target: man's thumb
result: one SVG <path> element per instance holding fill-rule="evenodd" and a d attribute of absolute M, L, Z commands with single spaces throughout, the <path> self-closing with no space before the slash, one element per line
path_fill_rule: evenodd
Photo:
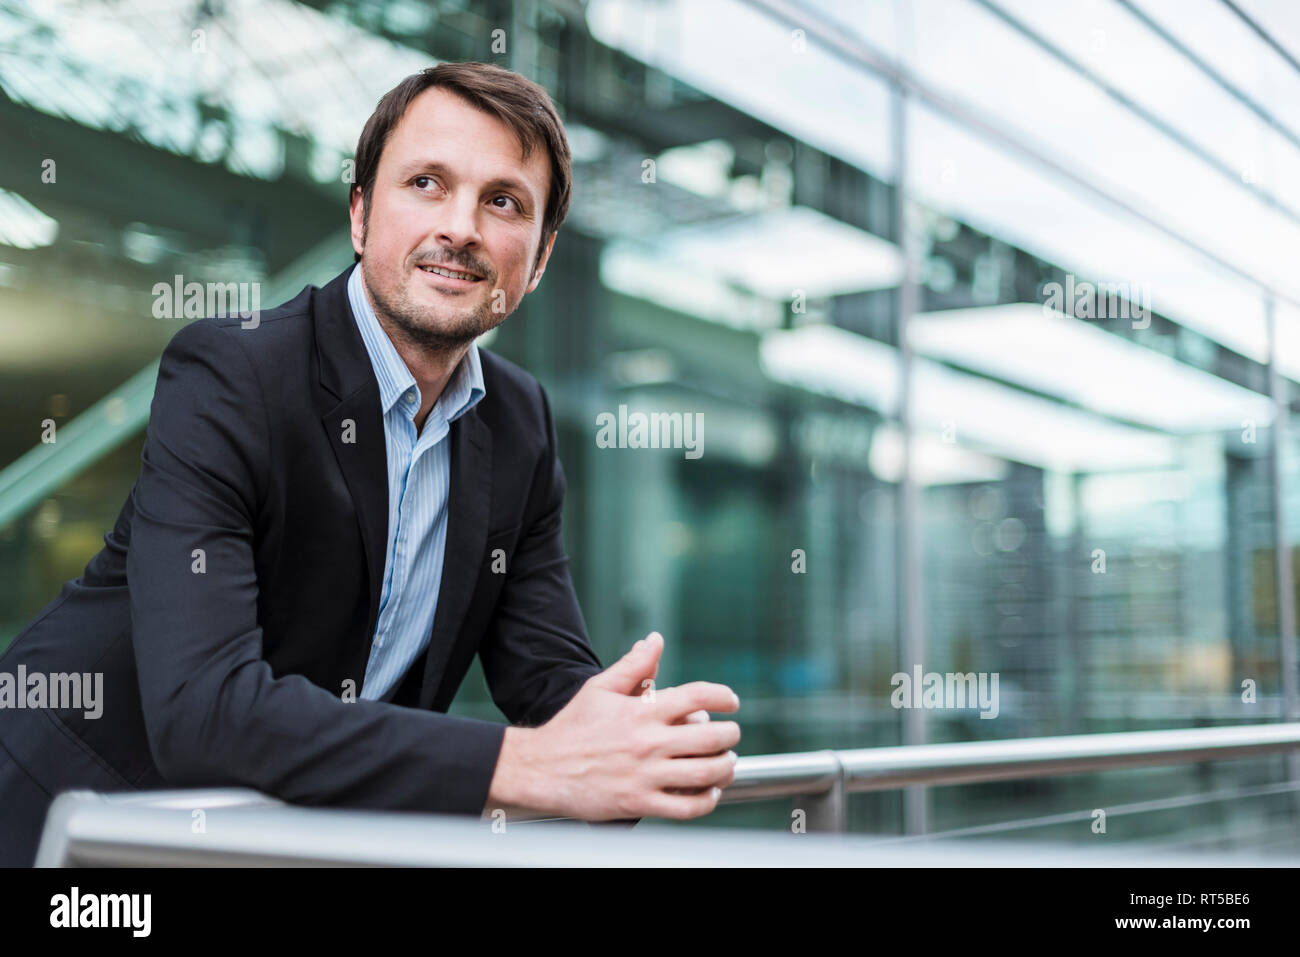
<path fill-rule="evenodd" d="M 621 658 L 593 679 L 600 687 L 622 694 L 629 694 L 643 689 L 643 682 L 647 679 L 653 679 L 657 672 L 659 660 L 663 649 L 663 637 L 657 632 L 651 632 L 646 638 L 639 641 Z"/>

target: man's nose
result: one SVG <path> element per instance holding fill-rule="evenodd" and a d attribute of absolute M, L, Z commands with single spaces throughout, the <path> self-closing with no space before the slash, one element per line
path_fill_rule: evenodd
<path fill-rule="evenodd" d="M 436 236 L 440 243 L 458 249 L 466 247 L 477 247 L 481 242 L 478 219 L 480 212 L 476 194 L 467 190 L 458 190 L 455 195 L 440 207 L 440 218 L 437 225 Z"/>

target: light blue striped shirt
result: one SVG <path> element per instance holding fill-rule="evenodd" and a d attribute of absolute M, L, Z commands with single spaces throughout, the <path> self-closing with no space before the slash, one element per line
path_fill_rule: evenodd
<path fill-rule="evenodd" d="M 360 697 L 379 700 L 399 681 L 430 640 L 440 586 L 446 541 L 450 472 L 449 424 L 474 406 L 485 394 L 477 343 L 471 345 L 429 413 L 418 436 L 413 418 L 422 403 L 418 384 L 376 318 L 363 289 L 360 265 L 354 268 L 348 282 L 349 300 L 378 382 L 386 441 L 389 497 L 388 529 L 384 576 L 375 633 Z"/>

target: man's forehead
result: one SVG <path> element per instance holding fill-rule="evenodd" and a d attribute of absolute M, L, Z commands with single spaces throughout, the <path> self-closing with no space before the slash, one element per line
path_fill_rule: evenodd
<path fill-rule="evenodd" d="M 544 149 L 535 148 L 526 162 L 523 156 L 523 145 L 517 134 L 499 119 L 479 109 L 452 92 L 438 88 L 429 88 L 414 98 L 392 132 L 383 158 L 404 170 L 424 166 L 440 166 L 445 169 L 468 172 L 470 167 L 480 167 L 476 174 L 489 181 L 522 180 L 540 194 L 549 170 L 548 159 Z M 490 148 L 492 152 L 491 162 L 485 162 Z M 477 128 L 467 130 L 467 123 L 472 126 L 481 123 Z"/>

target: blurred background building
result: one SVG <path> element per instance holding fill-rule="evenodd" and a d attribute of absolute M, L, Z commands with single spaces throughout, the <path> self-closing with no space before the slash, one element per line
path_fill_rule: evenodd
<path fill-rule="evenodd" d="M 564 534 L 593 645 L 607 664 L 651 629 L 668 639 L 660 686 L 698 678 L 727 682 L 742 696 L 743 754 L 1296 720 L 1294 548 L 1300 536 L 1300 455 L 1285 422 L 1300 405 L 1300 10 L 1284 0 L 800 0 L 528 0 L 477 3 L 404 0 L 0 0 L 0 648 L 97 552 L 136 476 L 159 353 L 185 321 L 154 317 L 152 288 L 161 281 L 260 282 L 264 309 L 351 263 L 346 210 L 351 150 L 378 97 L 405 75 L 442 60 L 493 61 L 537 80 L 554 96 L 574 149 L 574 200 L 540 289 L 482 343 L 534 372 L 552 396 L 568 483 Z M 1128 807 L 1107 828 L 1113 839 L 1170 846 L 1296 848 L 1295 795 L 1282 757 L 857 796 L 849 804 L 850 831 L 934 834 L 997 823 L 1004 838 L 1090 840 L 1088 824 L 1053 817 L 1082 809 Z M 999 715 L 893 708 L 891 677 L 919 663 L 925 671 L 998 673 Z M 619 408 L 704 414 L 703 453 L 598 447 L 596 416 Z M 787 827 L 788 804 L 722 806 L 707 823 Z M 476 664 L 452 710 L 499 720 Z M 47 419 L 59 428 L 57 446 L 40 441 Z"/>

